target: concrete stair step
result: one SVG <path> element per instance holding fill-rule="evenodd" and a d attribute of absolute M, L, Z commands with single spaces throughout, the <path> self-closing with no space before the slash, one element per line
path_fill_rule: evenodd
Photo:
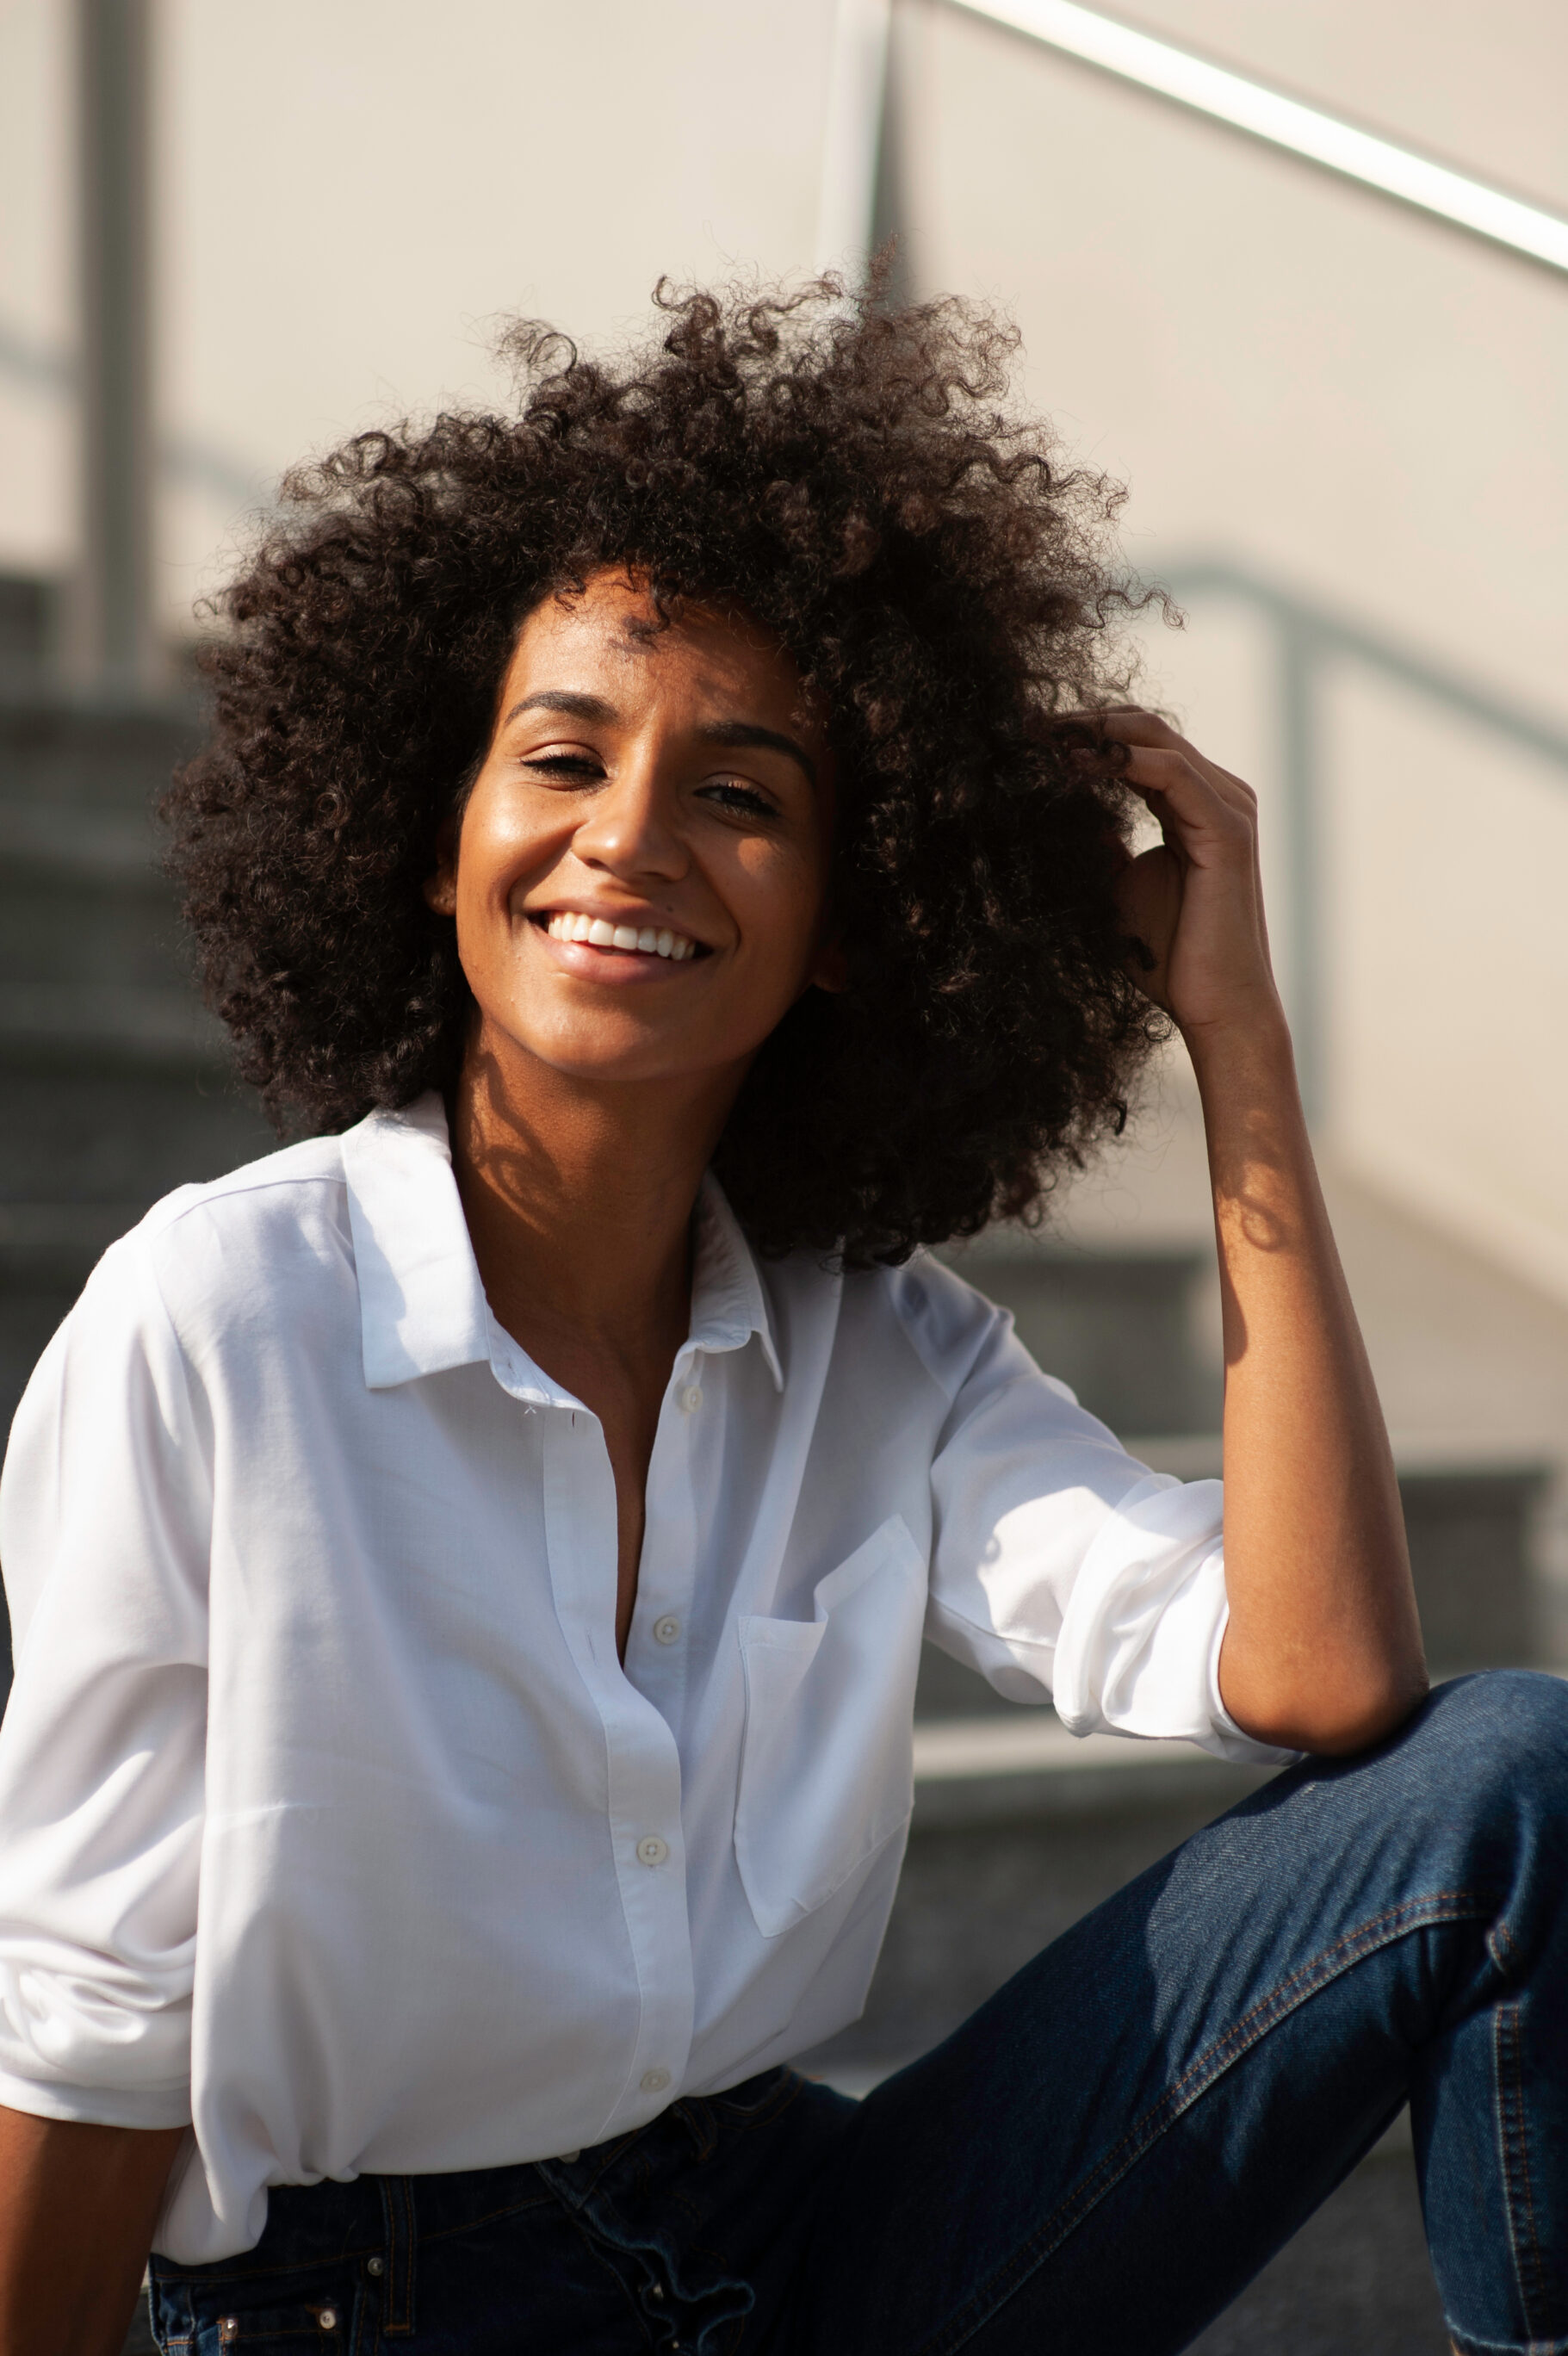
<path fill-rule="evenodd" d="M 47 677 L 56 649 L 59 593 L 56 583 L 35 576 L 0 573 L 0 691 L 37 691 Z"/>
<path fill-rule="evenodd" d="M 157 705 L 70 702 L 46 692 L 21 691 L 0 697 L 0 801 L 146 815 L 176 766 L 195 750 L 200 737 L 200 714 L 193 702 Z"/>
<path fill-rule="evenodd" d="M 182 1053 L 165 1060 L 133 1059 L 106 1044 L 101 1062 L 52 1054 L 27 1064 L 12 1059 L 3 1066 L 5 1120 L 0 1127 L 0 1203 L 39 1205 L 123 1205 L 133 1217 L 177 1184 L 213 1178 L 271 1150 L 277 1141 L 251 1098 L 223 1070 L 197 1065 Z"/>
<path fill-rule="evenodd" d="M 157 869 L 155 834 L 146 814 L 137 809 L 106 809 L 73 802 L 45 803 L 0 799 L 0 877 L 15 876 L 35 884 L 41 879 L 80 885 L 105 883 L 143 891 L 166 903 L 170 889 Z"/>
<path fill-rule="evenodd" d="M 1071 1386 L 1083 1406 L 1118 1432 L 1205 1433 L 1217 1428 L 1222 1395 L 1221 1366 L 1199 1339 L 1198 1300 L 1210 1273 L 1205 1256 L 1188 1250 L 1119 1254 L 1073 1251 L 1021 1238 L 988 1238 L 944 1255 L 955 1269 L 989 1298 L 1012 1311 L 1019 1336 L 1040 1365 Z"/>
<path fill-rule="evenodd" d="M 0 980 L 0 1066 L 75 1070 L 101 1068 L 173 1068 L 189 1072 L 222 1070 L 227 1058 L 222 1031 L 200 1006 L 188 986 L 126 979 Z"/>

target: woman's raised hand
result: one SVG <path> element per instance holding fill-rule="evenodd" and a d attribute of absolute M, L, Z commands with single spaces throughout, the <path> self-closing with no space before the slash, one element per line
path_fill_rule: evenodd
<path fill-rule="evenodd" d="M 1137 980 L 1181 1028 L 1201 1098 L 1211 1174 L 1224 1342 L 1225 1583 L 1231 1612 L 1218 1668 L 1221 1696 L 1245 1732 L 1283 1748 L 1345 1753 L 1381 1738 L 1407 1715 L 1426 1685 L 1395 1473 L 1376 1393 L 1317 1183 L 1283 1012 L 1271 970 L 1261 888 L 1255 797 L 1245 784 L 1203 756 L 1163 720 L 1138 709 L 1073 715 L 1127 750 L 1123 775 L 1160 822 L 1162 842 L 1128 860 L 1118 884 L 1122 924 L 1148 954 Z"/>
<path fill-rule="evenodd" d="M 1163 841 L 1128 862 L 1117 894 L 1125 928 L 1147 950 L 1152 963 L 1137 974 L 1146 993 L 1170 1014 L 1189 1042 L 1237 1028 L 1283 1025 L 1283 1012 L 1270 962 L 1261 882 L 1256 797 L 1244 782 L 1203 756 L 1165 721 L 1138 708 L 1118 708 L 1095 715 L 1104 736 L 1128 748 L 1124 776 L 1160 822 Z"/>

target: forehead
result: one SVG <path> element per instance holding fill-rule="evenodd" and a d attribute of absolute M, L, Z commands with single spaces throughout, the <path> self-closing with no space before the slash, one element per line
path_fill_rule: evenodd
<path fill-rule="evenodd" d="M 602 689 L 612 681 L 623 695 L 677 691 L 697 699 L 789 712 L 800 723 L 812 717 L 798 667 L 779 642 L 750 617 L 689 604 L 667 620 L 661 620 L 645 588 L 622 572 L 607 570 L 592 575 L 581 592 L 552 593 L 533 608 L 521 625 L 507 670 L 507 690 L 526 691 L 528 686 L 581 687 L 592 677 Z"/>

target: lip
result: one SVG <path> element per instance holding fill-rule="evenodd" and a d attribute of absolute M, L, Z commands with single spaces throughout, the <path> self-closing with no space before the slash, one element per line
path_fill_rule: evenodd
<path fill-rule="evenodd" d="M 598 910 L 565 903 L 526 910 L 528 934 L 559 971 L 611 987 L 645 987 L 691 974 L 711 958 L 711 945 L 698 941 L 698 954 L 683 960 L 597 947 L 586 942 L 566 941 L 552 937 L 547 929 L 550 917 L 566 913 L 603 916 L 606 922 L 661 929 L 669 926 L 669 920 L 656 911 L 627 908 Z"/>

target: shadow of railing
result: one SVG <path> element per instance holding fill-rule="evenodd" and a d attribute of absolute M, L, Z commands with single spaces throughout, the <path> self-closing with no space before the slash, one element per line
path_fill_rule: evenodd
<path fill-rule="evenodd" d="M 1290 942 L 1288 1001 L 1303 1092 L 1310 1119 L 1319 1120 L 1326 1108 L 1326 1026 L 1324 975 L 1325 805 L 1322 744 L 1324 689 L 1337 667 L 1356 666 L 1557 767 L 1568 784 L 1568 730 L 1340 609 L 1325 605 L 1232 558 L 1200 557 L 1179 562 L 1161 575 L 1178 601 L 1225 600 L 1243 605 L 1267 623 L 1273 644 L 1276 740 L 1287 842 Z"/>

